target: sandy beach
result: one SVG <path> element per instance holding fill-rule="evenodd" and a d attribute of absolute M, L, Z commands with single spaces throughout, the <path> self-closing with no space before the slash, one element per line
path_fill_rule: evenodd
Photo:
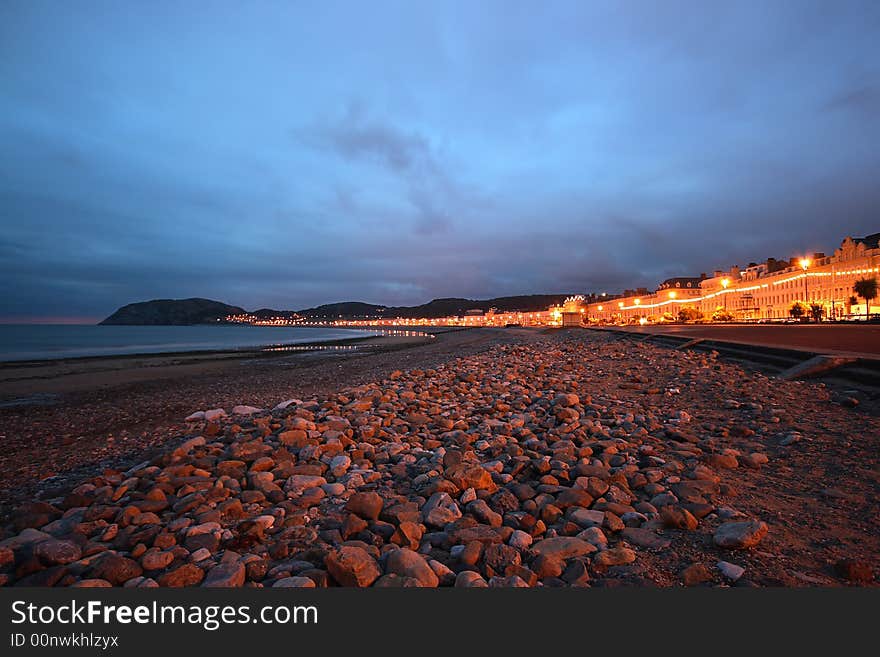
<path fill-rule="evenodd" d="M 421 344 L 399 341 L 340 356 L 329 352 L 262 359 L 215 359 L 200 363 L 162 364 L 153 380 L 102 381 L 90 389 L 56 390 L 57 403 L 2 409 L 6 514 L 0 541 L 0 579 L 17 585 L 322 587 L 327 586 L 831 586 L 876 584 L 880 543 L 876 533 L 880 421 L 819 382 L 784 381 L 707 353 L 678 351 L 602 332 L 581 330 L 479 329 L 446 333 Z M 226 409 L 211 420 L 182 421 L 195 410 Z"/>

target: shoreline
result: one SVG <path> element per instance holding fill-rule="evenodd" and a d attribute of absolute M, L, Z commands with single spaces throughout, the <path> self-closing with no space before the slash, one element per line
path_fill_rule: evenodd
<path fill-rule="evenodd" d="M 136 463 L 147 454 L 186 434 L 184 418 L 194 411 L 243 404 L 269 408 L 286 399 L 330 394 L 345 386 L 362 384 L 386 376 L 396 369 L 428 367 L 502 343 L 519 341 L 537 331 L 469 328 L 438 331 L 435 339 L 395 336 L 358 339 L 371 343 L 360 349 L 239 354 L 235 357 L 199 356 L 182 363 L 171 357 L 96 359 L 91 371 L 82 371 L 82 365 L 59 374 L 57 364 L 50 365 L 44 377 L 15 381 L 0 379 L 0 407 L 0 508 L 14 499 L 26 499 L 50 477 L 59 477 L 53 488 L 67 486 L 73 477 L 98 472 L 103 468 Z M 22 399 L 24 394 L 37 399 Z M 16 397 L 19 403 L 7 403 Z"/>
<path fill-rule="evenodd" d="M 177 351 L 172 352 L 121 354 L 21 361 L 0 361 L 0 408 L 12 406 L 19 397 L 24 405 L 29 403 L 26 398 L 34 395 L 57 394 L 162 378 L 171 378 L 180 374 L 192 374 L 222 369 L 224 365 L 235 361 L 276 359 L 331 350 L 346 351 L 350 353 L 379 350 L 399 345 L 432 341 L 440 334 L 461 329 L 417 331 L 423 335 L 376 335 L 230 349 Z"/>
<path fill-rule="evenodd" d="M 378 335 L 368 335 L 349 338 L 334 338 L 322 340 L 306 340 L 295 342 L 272 343 L 235 347 L 196 349 L 173 351 L 155 351 L 108 354 L 99 354 L 15 360 L 0 360 L 0 370 L 16 367 L 42 366 L 57 363 L 99 361 L 132 358 L 145 359 L 155 357 L 210 356 L 245 354 L 256 354 L 272 351 L 272 347 L 285 348 L 289 347 L 345 344 L 374 339 L 396 337 L 392 335 L 386 335 L 382 333 L 402 331 L 417 332 L 431 335 L 450 330 L 459 330 L 459 327 L 424 327 L 417 329 L 410 327 L 333 327 L 334 330 L 368 332 L 378 332 Z M 324 328 L 322 327 L 291 327 L 295 328 Z"/>

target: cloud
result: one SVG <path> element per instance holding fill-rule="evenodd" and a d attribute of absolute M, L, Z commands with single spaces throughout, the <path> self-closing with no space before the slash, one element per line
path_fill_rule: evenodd
<path fill-rule="evenodd" d="M 877 3 L 740 3 L 706 6 L 680 1 L 661 8 L 562 2 L 536 13 L 491 0 L 466 10 L 441 3 L 427 7 L 393 6 L 252 7 L 245 11 L 218 5 L 207 25 L 189 7 L 125 7 L 111 3 L 94 15 L 54 4 L 12 2 L 0 25 L 0 148 L 0 274 L 8 284 L 1 315 L 106 315 L 124 303 L 158 297 L 205 296 L 247 307 L 301 308 L 344 299 L 406 306 L 442 296 L 488 297 L 524 293 L 612 291 L 773 256 L 832 249 L 844 235 L 877 232 L 880 166 L 876 49 Z"/>
<path fill-rule="evenodd" d="M 425 136 L 415 131 L 406 130 L 369 114 L 362 103 L 351 102 L 341 116 L 316 122 L 298 133 L 301 142 L 313 148 L 328 151 L 349 162 L 365 162 L 379 167 L 396 179 L 403 190 L 403 197 L 413 211 L 410 229 L 419 235 L 426 236 L 453 231 L 457 212 L 465 208 L 470 201 L 479 202 L 476 195 L 467 185 L 450 174 L 450 168 Z"/>

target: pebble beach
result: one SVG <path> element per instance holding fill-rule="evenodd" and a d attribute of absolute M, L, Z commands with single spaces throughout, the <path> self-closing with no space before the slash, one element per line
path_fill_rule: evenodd
<path fill-rule="evenodd" d="M 0 543 L 0 584 L 17 586 L 418 587 L 767 587 L 876 585 L 880 566 L 880 421 L 818 382 L 784 381 L 706 353 L 679 351 L 589 330 L 476 330 L 441 336 L 433 344 L 337 359 L 324 357 L 289 368 L 235 364 L 260 370 L 230 386 L 230 370 L 215 371 L 210 385 L 196 377 L 165 386 L 173 400 L 154 410 L 137 404 L 137 399 L 157 399 L 146 384 L 117 396 L 113 433 L 135 426 L 130 444 L 106 443 L 107 430 L 87 434 L 93 452 L 45 439 L 58 452 L 53 462 L 6 453 L 6 505 Z M 8 412 L 5 432 L 23 441 L 28 410 Z M 76 408 L 101 412 L 100 393 L 93 391 Z M 36 410 L 49 418 L 65 408 Z M 56 462 L 75 452 L 65 467 Z"/>

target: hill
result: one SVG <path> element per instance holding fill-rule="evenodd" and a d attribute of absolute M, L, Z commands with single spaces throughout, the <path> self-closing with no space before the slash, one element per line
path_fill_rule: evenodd
<path fill-rule="evenodd" d="M 545 310 L 550 306 L 562 302 L 568 294 L 550 295 L 526 295 L 494 298 L 486 300 L 476 300 L 464 298 L 441 298 L 416 306 L 389 307 L 354 301 L 332 303 L 295 311 L 264 308 L 249 313 L 261 318 L 277 317 L 325 319 L 420 318 L 436 318 L 462 315 L 469 310 L 479 309 L 485 312 L 494 307 L 500 312 L 528 312 Z M 212 323 L 229 315 L 247 313 L 242 308 L 207 299 L 193 298 L 181 300 L 164 299 L 133 303 L 119 309 L 99 324 L 105 325 L 186 325 Z"/>
<path fill-rule="evenodd" d="M 127 304 L 99 323 L 103 325 L 186 325 L 212 323 L 230 314 L 238 314 L 246 312 L 241 308 L 233 306 L 217 301 L 199 298 L 180 299 L 161 299 Z"/>
<path fill-rule="evenodd" d="M 437 318 L 464 314 L 467 310 L 478 309 L 485 311 L 494 308 L 501 312 L 521 311 L 526 312 L 545 310 L 550 306 L 562 302 L 569 294 L 557 294 L 555 295 L 525 295 L 495 298 L 486 300 L 475 300 L 464 298 L 447 298 L 435 299 L 427 303 L 415 306 L 388 307 L 358 302 L 345 302 L 322 305 L 314 308 L 300 310 L 296 313 L 306 317 L 321 318 L 370 318 L 374 317 L 403 318 Z"/>

